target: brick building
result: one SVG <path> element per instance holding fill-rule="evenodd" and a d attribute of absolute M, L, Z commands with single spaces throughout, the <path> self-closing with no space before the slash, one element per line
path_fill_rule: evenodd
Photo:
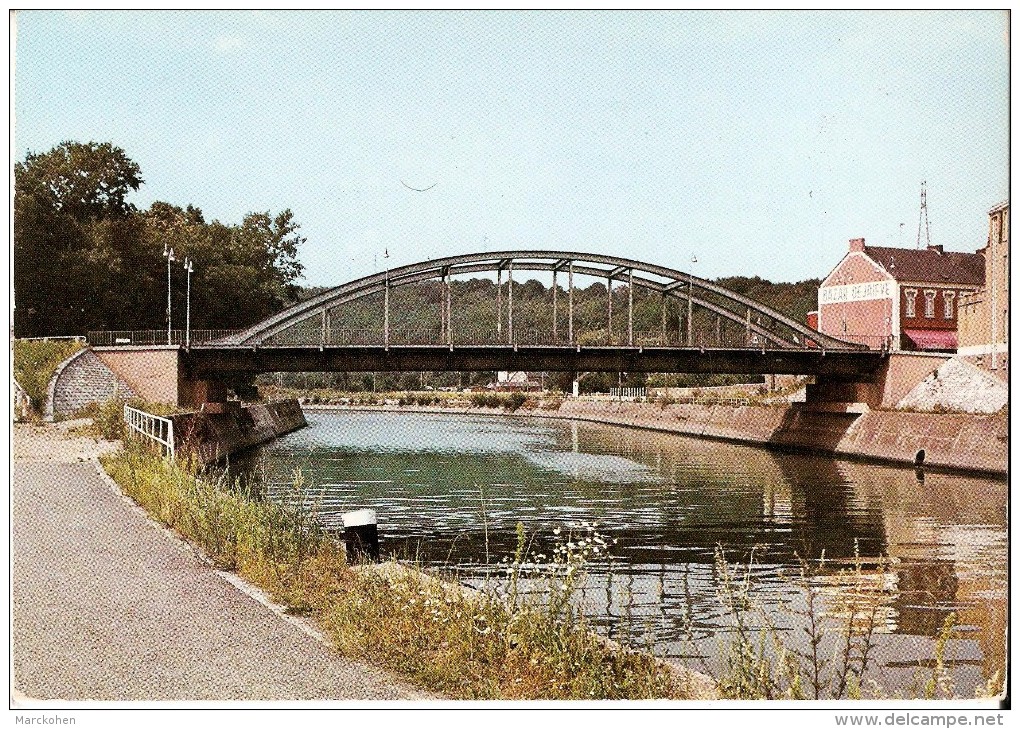
<path fill-rule="evenodd" d="M 957 347 L 957 308 L 960 297 L 977 290 L 984 282 L 984 257 L 978 253 L 945 252 L 941 246 L 913 249 L 867 246 L 862 238 L 850 240 L 848 253 L 826 277 L 819 288 L 817 312 L 813 312 L 808 321 L 821 332 L 878 349 L 907 350 L 955 351 Z"/>
<path fill-rule="evenodd" d="M 959 301 L 959 344 L 958 353 L 984 368 L 1004 372 L 1008 370 L 1009 315 L 1009 202 L 1004 202 L 989 210 L 989 234 L 987 243 L 983 250 L 985 268 L 984 285 L 974 292 L 961 297 Z"/>

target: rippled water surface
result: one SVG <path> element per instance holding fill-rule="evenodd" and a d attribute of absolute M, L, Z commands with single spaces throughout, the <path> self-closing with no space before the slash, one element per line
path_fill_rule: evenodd
<path fill-rule="evenodd" d="M 749 579 L 752 600 L 793 646 L 804 648 L 806 592 L 788 578 L 798 572 L 801 558 L 825 560 L 812 581 L 829 625 L 846 619 L 850 589 L 862 594 L 877 627 L 870 677 L 889 689 L 908 690 L 930 676 L 935 637 L 951 612 L 957 621 L 948 649 L 957 690 L 966 697 L 1005 666 L 1006 594 L 1006 482 L 853 463 L 814 456 L 790 455 L 666 434 L 570 421 L 378 412 L 309 413 L 309 427 L 278 440 L 249 456 L 240 468 L 265 468 L 272 498 L 290 499 L 292 473 L 300 468 L 325 526 L 338 526 L 341 512 L 366 507 L 378 510 L 382 550 L 453 568 L 468 582 L 482 580 L 504 556 L 513 555 L 517 522 L 522 522 L 538 550 L 549 552 L 555 528 L 593 520 L 614 543 L 611 560 L 593 565 L 582 596 L 591 622 L 607 635 L 642 644 L 701 669 L 720 674 L 734 622 L 719 597 L 718 548 L 734 566 L 751 563 Z M 862 566 L 858 577 L 844 572 L 856 563 Z"/>

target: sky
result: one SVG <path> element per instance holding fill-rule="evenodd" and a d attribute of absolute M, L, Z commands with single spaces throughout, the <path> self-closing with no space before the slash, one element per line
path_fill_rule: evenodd
<path fill-rule="evenodd" d="M 871 245 L 916 246 L 922 181 L 926 181 L 931 243 L 970 252 L 986 243 L 988 208 L 1008 198 L 1009 104 L 1008 17 L 1004 11 L 415 12 L 19 11 L 15 17 L 13 163 L 67 140 L 112 142 L 140 165 L 145 184 L 130 200 L 143 209 L 156 200 L 200 207 L 207 218 L 237 224 L 247 212 L 291 209 L 307 240 L 300 252 L 307 285 L 335 285 L 380 269 L 447 255 L 513 249 L 567 250 L 625 256 L 713 278 L 738 274 L 788 282 L 823 276 L 842 258 L 849 238 L 864 237 Z"/>

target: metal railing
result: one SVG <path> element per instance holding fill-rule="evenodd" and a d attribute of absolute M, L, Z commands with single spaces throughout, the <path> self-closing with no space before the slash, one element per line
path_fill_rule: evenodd
<path fill-rule="evenodd" d="M 452 334 L 439 327 L 395 327 L 386 331 L 381 327 L 296 327 L 278 332 L 265 341 L 265 346 L 322 347 L 433 346 L 505 346 L 662 347 L 678 347 L 748 349 L 772 349 L 777 345 L 760 334 L 729 326 L 725 328 L 697 326 L 690 332 L 671 330 L 615 330 L 581 328 L 575 329 L 573 340 L 562 327 L 556 334 L 543 328 L 516 326 L 511 336 L 506 329 L 498 331 L 491 327 L 472 326 L 458 327 L 455 321 Z M 93 331 L 88 333 L 87 342 L 93 346 L 185 346 L 188 338 L 184 330 L 157 330 L 122 330 L 118 331 Z M 239 334 L 241 330 L 209 329 L 190 331 L 190 344 L 201 346 Z M 865 345 L 872 349 L 889 349 L 889 338 L 880 335 L 834 334 L 849 343 Z M 816 344 L 809 340 L 798 343 L 802 348 L 814 348 Z"/>
<path fill-rule="evenodd" d="M 89 331 L 87 339 L 88 343 L 93 346 L 127 346 L 131 345 L 146 346 L 170 345 L 175 346 L 184 346 L 189 338 L 184 330 L 172 330 L 168 339 L 168 331 L 164 330 Z M 216 329 L 190 331 L 190 345 L 203 344 L 229 336 L 240 330 Z"/>
<path fill-rule="evenodd" d="M 888 335 L 851 334 L 843 333 L 835 333 L 829 335 L 844 341 L 856 344 L 864 345 L 874 350 L 886 350 L 891 348 L 892 336 Z"/>
<path fill-rule="evenodd" d="M 698 327 L 693 330 L 689 342 L 686 332 L 654 330 L 615 330 L 610 333 L 605 329 L 575 329 L 572 341 L 566 330 L 561 328 L 556 334 L 547 329 L 534 327 L 515 327 L 512 335 L 505 329 L 498 331 L 491 327 L 469 326 L 460 328 L 455 324 L 451 334 L 438 327 L 395 327 L 386 331 L 381 327 L 295 327 L 274 334 L 265 341 L 265 346 L 327 347 L 390 346 L 518 346 L 647 347 L 679 347 L 753 349 L 773 348 L 777 346 L 763 336 L 731 328 L 719 331 L 714 327 Z"/>
<path fill-rule="evenodd" d="M 86 341 L 86 337 L 78 335 L 63 335 L 59 336 L 18 337 L 16 341 L 41 341 L 45 342 L 52 341 L 73 341 L 84 342 Z"/>
<path fill-rule="evenodd" d="M 610 396 L 616 398 L 642 398 L 646 397 L 646 387 L 617 387 L 615 388 L 610 388 Z"/>
<path fill-rule="evenodd" d="M 158 445 L 162 451 L 173 460 L 175 453 L 173 421 L 168 418 L 157 416 L 129 406 L 124 405 L 124 419 L 129 432 L 137 434 Z"/>
<path fill-rule="evenodd" d="M 725 405 L 733 407 L 746 406 L 750 404 L 749 398 L 729 397 L 697 396 L 691 396 L 689 397 L 680 397 L 674 399 L 674 404 L 703 405 Z"/>

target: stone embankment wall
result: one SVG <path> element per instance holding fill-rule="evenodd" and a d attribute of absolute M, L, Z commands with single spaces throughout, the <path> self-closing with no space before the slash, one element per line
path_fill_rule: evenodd
<path fill-rule="evenodd" d="M 672 432 L 679 434 L 787 450 L 827 453 L 844 457 L 904 465 L 917 465 L 920 452 L 924 466 L 999 475 L 1006 474 L 1008 449 L 1008 418 L 1004 415 L 933 414 L 891 411 L 847 412 L 815 410 L 803 403 L 778 404 L 773 406 L 693 405 L 626 402 L 598 402 L 567 399 L 558 404 L 554 402 L 540 403 L 537 408 L 518 410 L 515 415 L 580 420 Z M 505 410 L 484 408 L 438 408 L 386 407 L 385 410 L 451 413 L 506 415 Z"/>
<path fill-rule="evenodd" d="M 683 434 L 787 449 L 834 453 L 839 455 L 900 464 L 915 464 L 920 460 L 927 466 L 1001 474 L 1007 473 L 1008 423 L 1005 415 L 938 414 L 884 411 L 858 413 L 816 411 L 801 403 L 772 407 L 716 405 L 660 405 L 652 403 L 597 403 L 565 401 L 556 411 L 530 410 L 529 414 L 572 418 L 665 430 Z"/>
<path fill-rule="evenodd" d="M 249 405 L 215 413 L 207 412 L 186 413 L 173 416 L 175 440 L 178 453 L 191 455 L 203 464 L 212 463 L 246 449 L 266 442 L 307 425 L 302 408 L 295 399 L 271 403 Z"/>
<path fill-rule="evenodd" d="M 132 387 L 121 379 L 90 349 L 84 347 L 59 365 L 49 383 L 45 416 L 47 420 L 69 415 L 91 403 L 100 403 L 119 398 L 125 400 L 135 397 L 136 393 Z"/>

